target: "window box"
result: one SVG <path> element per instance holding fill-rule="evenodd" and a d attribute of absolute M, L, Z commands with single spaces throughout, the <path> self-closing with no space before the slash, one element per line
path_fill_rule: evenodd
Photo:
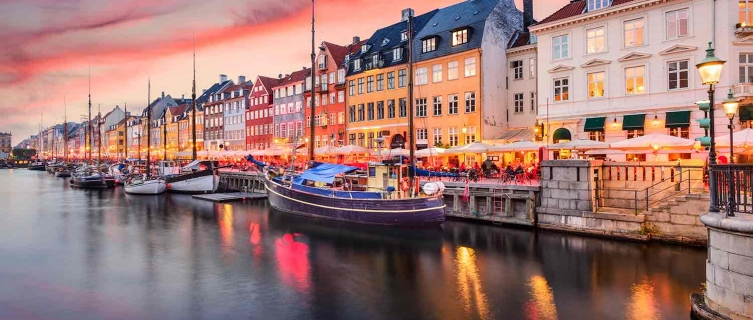
<path fill-rule="evenodd" d="M 743 36 L 752 35 L 753 33 L 753 26 L 748 25 L 744 25 L 741 23 L 737 23 L 735 26 L 735 30 L 734 32 L 736 36 Z"/>

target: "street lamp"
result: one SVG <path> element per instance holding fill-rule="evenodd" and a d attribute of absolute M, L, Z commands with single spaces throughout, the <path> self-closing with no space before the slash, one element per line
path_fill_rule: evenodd
<path fill-rule="evenodd" d="M 709 132 L 710 138 L 709 165 L 716 165 L 716 155 L 714 131 L 714 85 L 719 82 L 724 61 L 714 56 L 714 49 L 711 42 L 709 42 L 706 58 L 696 65 L 704 85 L 710 85 L 708 90 L 710 106 L 709 111 L 710 128 Z M 709 187 L 711 195 L 710 200 L 709 212 L 719 212 L 716 194 L 716 183 L 714 170 L 710 168 L 709 173 Z"/>
<path fill-rule="evenodd" d="M 723 103 L 724 109 L 729 121 L 728 127 L 730 132 L 730 164 L 734 163 L 733 140 L 734 125 L 733 120 L 738 109 L 739 104 L 737 99 L 733 95 L 732 91 L 730 88 L 727 98 Z M 734 187 L 734 178 L 731 166 L 728 166 L 728 193 L 727 212 L 727 216 L 734 216 L 734 206 L 735 206 L 733 193 Z"/>

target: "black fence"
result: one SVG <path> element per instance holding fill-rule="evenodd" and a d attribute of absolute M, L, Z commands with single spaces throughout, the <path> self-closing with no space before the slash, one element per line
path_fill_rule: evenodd
<path fill-rule="evenodd" d="M 715 199 L 720 211 L 729 213 L 730 205 L 733 213 L 741 212 L 742 213 L 753 213 L 753 164 L 718 164 L 712 165 L 710 170 L 714 172 L 714 177 L 716 184 L 715 192 L 711 189 L 711 196 Z"/>

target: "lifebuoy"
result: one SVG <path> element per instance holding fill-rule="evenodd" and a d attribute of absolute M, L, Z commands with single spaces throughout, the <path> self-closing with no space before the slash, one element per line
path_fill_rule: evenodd
<path fill-rule="evenodd" d="M 404 191 L 408 191 L 410 187 L 409 180 L 407 178 L 403 178 L 402 182 L 401 183 L 401 189 Z"/>
<path fill-rule="evenodd" d="M 171 187 L 171 184 L 167 183 L 169 184 L 166 184 L 166 189 L 171 189 L 172 185 Z"/>

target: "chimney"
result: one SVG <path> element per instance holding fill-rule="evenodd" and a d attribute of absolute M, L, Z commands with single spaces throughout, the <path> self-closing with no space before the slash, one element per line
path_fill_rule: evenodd
<path fill-rule="evenodd" d="M 238 78 L 238 84 L 242 84 L 246 82 L 246 77 L 243 75 L 239 75 Z"/>
<path fill-rule="evenodd" d="M 354 36 L 353 38 L 353 42 L 351 43 L 355 44 L 361 41 L 360 37 L 358 36 Z"/>
<path fill-rule="evenodd" d="M 161 96 L 164 100 L 165 97 L 165 95 L 164 91 L 162 91 Z"/>
<path fill-rule="evenodd" d="M 278 79 L 280 79 L 284 76 L 282 74 L 278 74 Z"/>
<path fill-rule="evenodd" d="M 185 94 L 182 94 L 182 95 L 181 99 L 184 100 L 185 100 Z"/>
<path fill-rule="evenodd" d="M 533 0 L 524 0 L 523 3 L 524 10 L 523 13 L 523 32 L 528 32 L 528 27 L 532 25 L 534 20 L 533 19 Z"/>
<path fill-rule="evenodd" d="M 222 83 L 226 81 L 227 81 L 227 75 L 223 74 L 220 74 L 220 83 Z"/>
<path fill-rule="evenodd" d="M 401 22 L 404 22 L 408 20 L 409 18 L 414 16 L 414 10 L 410 8 L 407 8 L 402 10 Z"/>
<path fill-rule="evenodd" d="M 202 94 L 206 92 L 208 90 L 206 89 L 202 89 Z"/>

